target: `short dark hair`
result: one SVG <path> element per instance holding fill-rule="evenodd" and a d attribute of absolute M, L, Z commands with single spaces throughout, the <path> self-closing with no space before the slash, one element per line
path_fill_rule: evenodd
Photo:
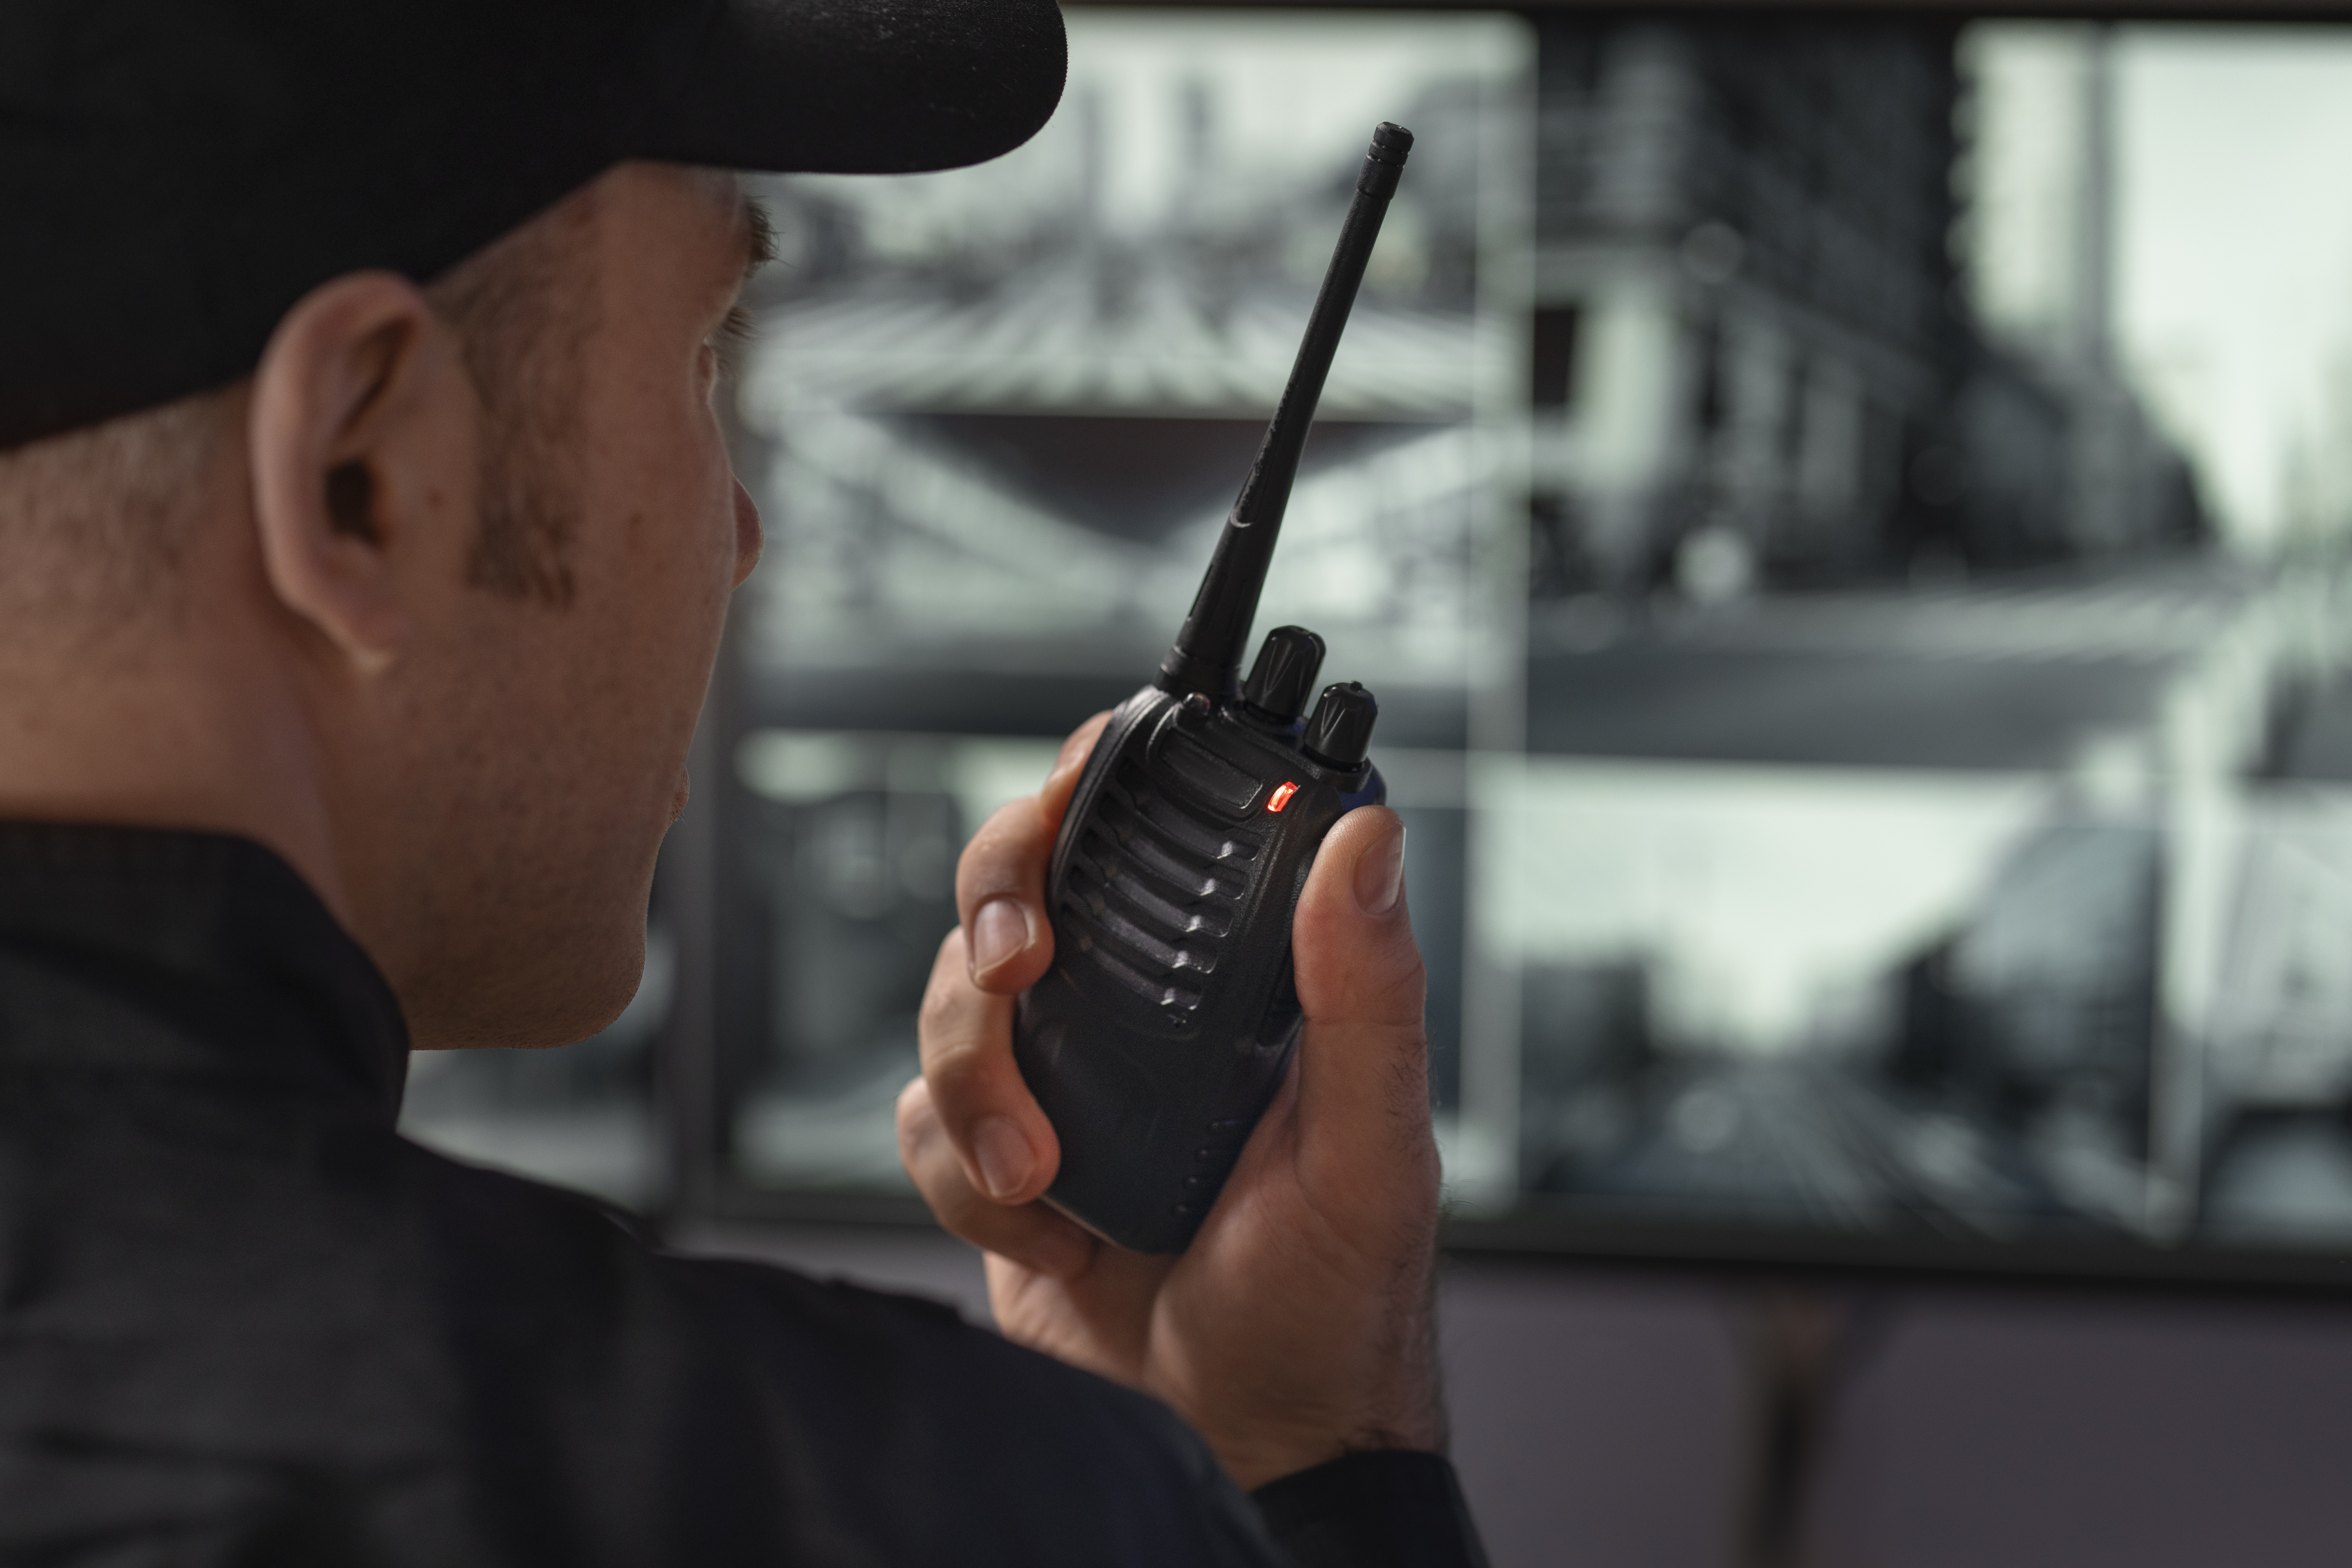
<path fill-rule="evenodd" d="M 581 431 L 585 353 L 600 317 L 594 244 L 599 196 L 592 184 L 462 260 L 426 287 L 427 299 L 458 339 L 464 368 L 484 408 L 477 534 L 466 562 L 468 583 L 490 592 L 563 607 L 576 592 L 568 553 L 577 526 L 578 500 L 565 461 Z M 101 625 L 110 617 L 151 616 L 170 604 L 185 537 L 209 466 L 238 434 L 229 424 L 236 384 L 0 452 L 0 637 L 8 625 L 54 626 L 60 612 Z M 754 247 L 761 249 L 762 216 L 753 208 Z"/>
<path fill-rule="evenodd" d="M 60 623 L 85 625 L 92 632 L 179 610 L 175 591 L 189 520 L 203 501 L 210 466 L 236 433 L 231 389 L 217 390 L 0 451 L 0 644 L 15 630 L 36 630 L 47 642 Z"/>

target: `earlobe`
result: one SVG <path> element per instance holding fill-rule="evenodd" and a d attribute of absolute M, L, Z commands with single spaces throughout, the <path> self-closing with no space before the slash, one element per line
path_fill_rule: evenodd
<path fill-rule="evenodd" d="M 446 331 L 416 286 L 394 273 L 367 271 L 332 279 L 299 301 L 280 321 L 256 371 L 247 439 L 257 543 L 269 587 L 283 605 L 362 674 L 376 674 L 396 663 L 411 631 L 418 556 L 434 552 L 425 508 L 411 500 L 449 489 L 450 444 L 433 414 L 456 360 Z"/>

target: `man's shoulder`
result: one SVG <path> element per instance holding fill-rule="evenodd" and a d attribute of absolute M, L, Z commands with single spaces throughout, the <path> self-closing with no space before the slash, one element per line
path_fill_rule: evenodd
<path fill-rule="evenodd" d="M 1255 1563 L 1268 1553 L 1257 1518 L 1195 1436 L 1159 1402 L 1009 1342 L 940 1301 L 819 1279 L 764 1263 L 663 1253 L 593 1200 L 419 1152 L 410 1166 L 466 1397 L 487 1419 L 528 1427 L 510 1433 L 518 1459 L 502 1485 L 518 1499 L 596 1473 L 628 1479 L 590 1504 L 611 1540 L 703 1530 L 715 1545 L 772 1544 L 786 1561 L 816 1548 L 886 1561 Z"/>
<path fill-rule="evenodd" d="M 1013 1346 L 969 1322 L 950 1301 L 816 1278 L 788 1267 L 727 1257 L 689 1255 L 666 1248 L 652 1226 L 602 1198 L 409 1145 L 404 1164 L 412 1222 L 428 1240 L 432 1268 L 452 1310 L 467 1328 L 492 1334 L 520 1331 L 551 1352 L 566 1339 L 619 1332 L 690 1331 L 700 1342 L 740 1354 L 810 1339 L 824 1341 L 831 1363 L 863 1347 L 876 1353 L 1003 1354 L 1026 1375 L 1089 1377 Z"/>

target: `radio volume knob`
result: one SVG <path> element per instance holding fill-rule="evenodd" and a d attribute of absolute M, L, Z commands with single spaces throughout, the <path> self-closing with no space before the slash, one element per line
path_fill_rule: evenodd
<path fill-rule="evenodd" d="M 1276 627 L 1267 635 L 1243 689 L 1243 700 L 1261 719 L 1286 726 L 1295 722 L 1304 710 L 1325 655 L 1324 640 L 1312 631 L 1295 626 Z"/>
<path fill-rule="evenodd" d="M 1358 682 L 1329 685 L 1321 694 L 1302 740 L 1302 748 L 1313 761 L 1338 771 L 1351 772 L 1362 765 L 1368 756 L 1370 738 L 1379 710 L 1372 693 Z"/>

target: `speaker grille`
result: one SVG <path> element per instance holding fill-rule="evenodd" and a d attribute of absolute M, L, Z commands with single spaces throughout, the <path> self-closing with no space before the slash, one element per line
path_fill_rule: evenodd
<path fill-rule="evenodd" d="M 1123 760 L 1099 794 L 1067 868 L 1058 913 L 1081 952 L 1101 972 L 1146 999 L 1182 1016 L 1200 1005 L 1202 981 L 1215 971 L 1239 908 L 1251 893 L 1264 841 L 1262 833 L 1213 822 L 1156 786 L 1139 763 Z"/>

